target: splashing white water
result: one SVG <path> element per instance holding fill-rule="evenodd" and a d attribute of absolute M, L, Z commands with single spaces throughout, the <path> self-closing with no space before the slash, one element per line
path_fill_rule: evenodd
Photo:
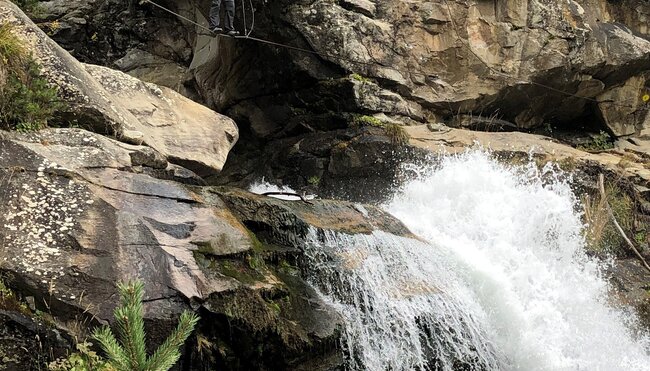
<path fill-rule="evenodd" d="M 598 264 L 584 255 L 580 216 L 575 212 L 576 200 L 567 184 L 557 180 L 545 185 L 532 165 L 526 172 L 504 168 L 480 151 L 445 159 L 440 168 L 406 185 L 386 208 L 405 223 L 412 231 L 433 242 L 455 259 L 458 270 L 486 314 L 486 326 L 495 332 L 489 337 L 511 362 L 506 369 L 532 371 L 537 370 L 650 370 L 650 342 L 647 337 L 635 337 L 630 330 L 636 320 L 628 312 L 608 306 L 608 285 L 601 276 Z"/>
<path fill-rule="evenodd" d="M 452 371 L 463 365 L 463 370 L 498 370 L 501 362 L 498 355 L 485 335 L 485 315 L 472 299 L 469 291 L 457 279 L 447 257 L 439 250 L 428 244 L 382 232 L 375 232 L 370 236 L 312 231 L 304 251 L 313 275 L 309 279 L 344 319 L 342 343 L 349 356 L 348 369 L 355 370 L 384 371 L 437 370 Z"/>
<path fill-rule="evenodd" d="M 461 156 L 444 158 L 441 165 L 402 188 L 385 208 L 432 245 L 375 231 L 369 236 L 312 231 L 305 250 L 313 284 L 341 315 L 346 323 L 341 342 L 349 355 L 348 369 L 356 371 L 468 370 L 545 371 L 650 371 L 650 341 L 647 336 L 634 335 L 636 320 L 628 311 L 609 305 L 609 286 L 601 275 L 599 263 L 584 254 L 580 215 L 576 211 L 576 199 L 567 183 L 550 173 L 543 177 L 534 166 L 517 169 L 504 167 L 481 152 L 472 152 Z M 253 192 L 290 191 L 266 183 L 253 187 Z"/>

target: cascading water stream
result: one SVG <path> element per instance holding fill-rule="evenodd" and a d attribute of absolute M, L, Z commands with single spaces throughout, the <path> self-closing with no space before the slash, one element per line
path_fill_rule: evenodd
<path fill-rule="evenodd" d="M 438 169 L 406 185 L 385 208 L 405 223 L 412 231 L 433 243 L 452 257 L 458 268 L 456 272 L 473 291 L 475 299 L 487 315 L 487 326 L 494 331 L 489 337 L 510 362 L 507 369 L 528 371 L 539 370 L 650 370 L 650 343 L 647 337 L 634 335 L 635 318 L 628 311 L 608 305 L 609 287 L 601 275 L 599 264 L 585 255 L 580 215 L 576 211 L 576 199 L 567 183 L 559 180 L 551 170 L 542 175 L 532 164 L 526 168 L 513 169 L 504 167 L 481 152 L 471 152 L 461 156 L 446 158 Z"/>
<path fill-rule="evenodd" d="M 384 208 L 401 220 L 427 243 L 376 232 L 369 236 L 312 231 L 305 249 L 311 282 L 344 318 L 342 345 L 349 356 L 348 369 L 376 371 L 439 370 L 517 370 L 525 371 L 598 370 L 650 370 L 650 341 L 647 335 L 635 333 L 636 319 L 628 310 L 609 305 L 609 286 L 601 274 L 599 262 L 585 256 L 581 222 L 576 200 L 569 186 L 551 171 L 541 174 L 536 167 L 510 168 L 501 165 L 481 151 L 443 159 L 440 165 L 405 185 Z"/>
<path fill-rule="evenodd" d="M 342 315 L 345 325 L 342 343 L 349 357 L 348 368 L 352 370 L 495 370 L 500 368 L 501 360 L 485 334 L 485 315 L 472 299 L 471 294 L 456 277 L 448 258 L 440 251 L 425 243 L 377 231 L 368 236 L 312 231 L 305 250 L 311 274 L 310 281 L 323 294 L 323 298 Z"/>

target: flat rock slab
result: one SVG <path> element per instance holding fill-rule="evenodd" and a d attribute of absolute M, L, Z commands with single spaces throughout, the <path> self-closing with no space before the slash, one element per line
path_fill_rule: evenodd
<path fill-rule="evenodd" d="M 511 154 L 515 153 L 531 155 L 553 161 L 572 159 L 583 162 L 594 162 L 604 167 L 618 171 L 623 171 L 629 176 L 636 176 L 646 183 L 650 182 L 650 171 L 640 158 L 638 162 L 632 161 L 624 161 L 626 151 L 639 153 L 643 156 L 650 154 L 647 144 L 642 141 L 637 146 L 626 141 L 618 146 L 621 148 L 597 153 L 586 152 L 561 143 L 545 136 L 518 132 L 481 132 L 450 128 L 442 126 L 432 131 L 427 125 L 405 127 L 411 138 L 410 145 L 414 147 L 427 150 L 435 154 L 451 154 L 464 152 L 471 148 L 481 148 L 498 153 Z"/>

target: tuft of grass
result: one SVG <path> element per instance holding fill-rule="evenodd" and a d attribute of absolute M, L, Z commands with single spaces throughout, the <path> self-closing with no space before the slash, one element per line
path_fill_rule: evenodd
<path fill-rule="evenodd" d="M 388 138 L 390 138 L 392 144 L 402 146 L 407 144 L 410 140 L 410 136 L 402 126 L 398 124 L 394 123 L 389 123 L 391 124 L 386 124 L 385 129 L 385 133 Z"/>
<path fill-rule="evenodd" d="M 634 230 L 634 203 L 631 197 L 614 184 L 607 184 L 605 188 L 606 200 L 598 195 L 591 197 L 587 196 L 583 197 L 584 219 L 586 226 L 584 231 L 588 249 L 593 252 L 597 253 L 612 254 L 618 256 L 625 255 L 626 251 L 624 246 L 625 242 L 620 234 L 611 221 L 604 202 L 608 201 L 614 215 L 622 228 L 627 233 Z"/>
<path fill-rule="evenodd" d="M 23 46 L 18 37 L 15 36 L 13 32 L 13 27 L 8 23 L 0 24 L 0 63 L 6 68 L 12 70 L 19 70 L 21 66 L 25 63 L 27 54 Z"/>

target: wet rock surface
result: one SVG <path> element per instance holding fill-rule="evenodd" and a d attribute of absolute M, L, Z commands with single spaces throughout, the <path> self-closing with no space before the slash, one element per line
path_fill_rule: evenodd
<path fill-rule="evenodd" d="M 284 201 L 252 194 L 239 189 L 191 186 L 168 180 L 164 164 L 150 148 L 121 143 L 80 129 L 48 129 L 34 134 L 3 133 L 0 143 L 1 214 L 0 237 L 3 241 L 1 270 L 8 286 L 24 296 L 32 296 L 36 308 L 51 314 L 57 323 L 85 319 L 88 327 L 111 321 L 116 301 L 116 281 L 138 277 L 145 282 L 145 319 L 152 344 L 159 344 L 174 325 L 179 313 L 186 308 L 198 311 L 203 319 L 197 334 L 220 346 L 205 361 L 188 349 L 181 366 L 200 370 L 200 364 L 220 365 L 225 369 L 309 369 L 307 365 L 322 357 L 333 368 L 341 361 L 335 348 L 339 321 L 331 308 L 322 302 L 300 275 L 300 247 L 309 229 L 364 233 L 379 229 L 404 236 L 412 236 L 401 223 L 376 208 L 335 201 L 315 200 L 310 203 Z"/>

